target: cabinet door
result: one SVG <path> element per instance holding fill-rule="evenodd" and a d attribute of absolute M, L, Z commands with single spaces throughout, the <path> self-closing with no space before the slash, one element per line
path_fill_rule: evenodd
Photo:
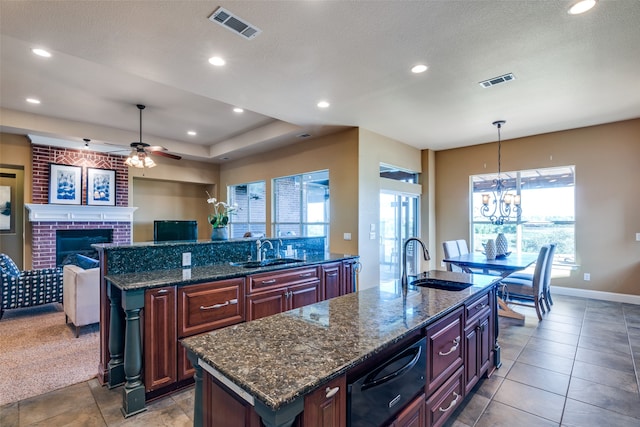
<path fill-rule="evenodd" d="M 178 381 L 194 378 L 195 370 L 192 365 L 187 356 L 186 348 L 178 343 L 178 360 L 177 371 Z"/>
<path fill-rule="evenodd" d="M 249 321 L 276 314 L 286 311 L 287 307 L 287 288 L 283 289 L 278 289 L 266 292 L 253 294 L 246 297 L 246 320 Z"/>
<path fill-rule="evenodd" d="M 464 333 L 462 319 L 463 309 L 460 308 L 427 328 L 426 332 L 427 338 L 427 394 L 429 395 L 445 381 L 455 371 L 463 365 L 463 345 L 462 341 Z"/>
<path fill-rule="evenodd" d="M 343 269 L 342 274 L 343 290 L 343 294 L 351 293 L 355 291 L 354 286 L 354 269 L 355 261 L 353 260 L 343 261 L 342 267 Z"/>
<path fill-rule="evenodd" d="M 465 340 L 466 346 L 465 353 L 465 393 L 469 392 L 479 380 L 482 375 L 489 370 L 491 359 L 491 352 L 493 344 L 490 342 L 491 332 L 490 324 L 491 312 L 488 308 L 482 312 L 473 323 L 465 328 Z"/>
<path fill-rule="evenodd" d="M 173 383 L 177 380 L 177 364 L 176 359 L 177 355 L 176 308 L 176 295 L 175 286 L 146 290 L 145 295 L 144 322 L 144 382 L 147 391 L 151 391 Z"/>
<path fill-rule="evenodd" d="M 425 395 L 423 394 L 414 399 L 395 419 L 391 426 L 394 427 L 425 427 L 425 416 L 426 408 Z"/>
<path fill-rule="evenodd" d="M 316 281 L 294 286 L 290 286 L 287 291 L 287 309 L 294 309 L 315 303 L 319 301 L 318 297 L 320 281 L 316 279 Z"/>
<path fill-rule="evenodd" d="M 304 401 L 303 423 L 304 427 L 341 427 L 346 426 L 346 399 L 347 395 L 346 384 L 346 377 L 343 375 L 318 388 L 317 390 L 307 395 Z"/>
<path fill-rule="evenodd" d="M 331 263 L 322 265 L 322 283 L 321 287 L 322 293 L 319 299 L 324 300 L 336 297 L 344 294 L 344 287 L 341 276 L 342 263 Z"/>

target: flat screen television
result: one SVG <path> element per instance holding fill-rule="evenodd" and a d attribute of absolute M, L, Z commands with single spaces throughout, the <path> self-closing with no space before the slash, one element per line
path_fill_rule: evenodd
<path fill-rule="evenodd" d="M 169 241 L 196 241 L 198 237 L 197 226 L 197 220 L 154 220 L 154 242 Z"/>

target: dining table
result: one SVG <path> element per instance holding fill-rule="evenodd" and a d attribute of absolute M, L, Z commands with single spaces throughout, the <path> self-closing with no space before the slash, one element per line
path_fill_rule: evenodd
<path fill-rule="evenodd" d="M 471 252 L 466 254 L 450 257 L 444 257 L 443 262 L 454 264 L 459 267 L 464 271 L 469 273 L 474 272 L 470 269 L 481 269 L 483 274 L 492 274 L 499 275 L 504 278 L 513 273 L 527 268 L 537 261 L 538 254 L 532 253 L 510 253 L 506 255 L 500 256 L 495 259 L 488 259 L 485 254 L 478 252 Z M 499 306 L 498 315 L 515 319 L 524 320 L 524 315 L 511 309 L 503 299 L 498 296 L 497 301 Z"/>

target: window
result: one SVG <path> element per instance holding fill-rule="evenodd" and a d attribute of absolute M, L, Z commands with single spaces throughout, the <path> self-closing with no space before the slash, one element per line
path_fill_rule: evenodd
<path fill-rule="evenodd" d="M 385 178 L 403 182 L 412 183 L 417 184 L 419 174 L 415 172 L 404 170 L 400 168 L 389 165 L 384 164 L 380 163 L 379 172 L 381 178 Z"/>
<path fill-rule="evenodd" d="M 507 188 L 516 189 L 522 200 L 522 212 L 517 220 L 507 222 L 501 227 L 492 225 L 489 220 L 480 214 L 483 193 L 491 192 L 495 186 L 493 180 L 497 178 L 497 174 L 471 176 L 472 193 L 472 248 L 476 251 L 483 251 L 482 243 L 496 236 L 499 227 L 509 240 L 509 247 L 519 252 L 537 253 L 544 244 L 557 242 L 554 264 L 575 265 L 575 209 L 574 205 L 575 173 L 575 166 L 558 167 L 502 173 L 502 178 L 506 180 Z"/>
<path fill-rule="evenodd" d="M 258 182 L 241 184 L 228 187 L 228 200 L 230 204 L 237 204 L 238 208 L 230 219 L 230 238 L 242 238 L 248 232 L 255 234 L 266 234 L 266 185 L 264 180 Z"/>
<path fill-rule="evenodd" d="M 274 236 L 323 236 L 327 237 L 326 242 L 328 246 L 329 228 L 329 174 L 327 170 L 277 178 L 273 180 L 274 204 Z"/>

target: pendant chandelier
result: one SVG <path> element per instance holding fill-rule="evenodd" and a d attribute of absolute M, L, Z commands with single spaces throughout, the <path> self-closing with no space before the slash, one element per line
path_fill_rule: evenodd
<path fill-rule="evenodd" d="M 501 127 L 507 122 L 502 120 L 491 123 L 498 128 L 498 178 L 493 180 L 494 185 L 494 189 L 491 194 L 487 193 L 482 193 L 482 206 L 480 209 L 482 215 L 490 220 L 493 225 L 502 225 L 510 220 L 516 220 L 521 212 L 521 198 L 519 194 L 512 194 L 507 187 L 507 182 L 501 178 Z"/>
<path fill-rule="evenodd" d="M 145 105 L 137 104 L 140 114 L 139 123 L 140 123 L 139 130 L 139 141 L 131 144 L 132 150 L 130 154 L 124 162 L 128 167 L 143 168 L 151 168 L 156 166 L 156 163 L 150 158 L 148 153 L 144 148 L 150 146 L 142 142 L 142 111 L 145 107 Z"/>

